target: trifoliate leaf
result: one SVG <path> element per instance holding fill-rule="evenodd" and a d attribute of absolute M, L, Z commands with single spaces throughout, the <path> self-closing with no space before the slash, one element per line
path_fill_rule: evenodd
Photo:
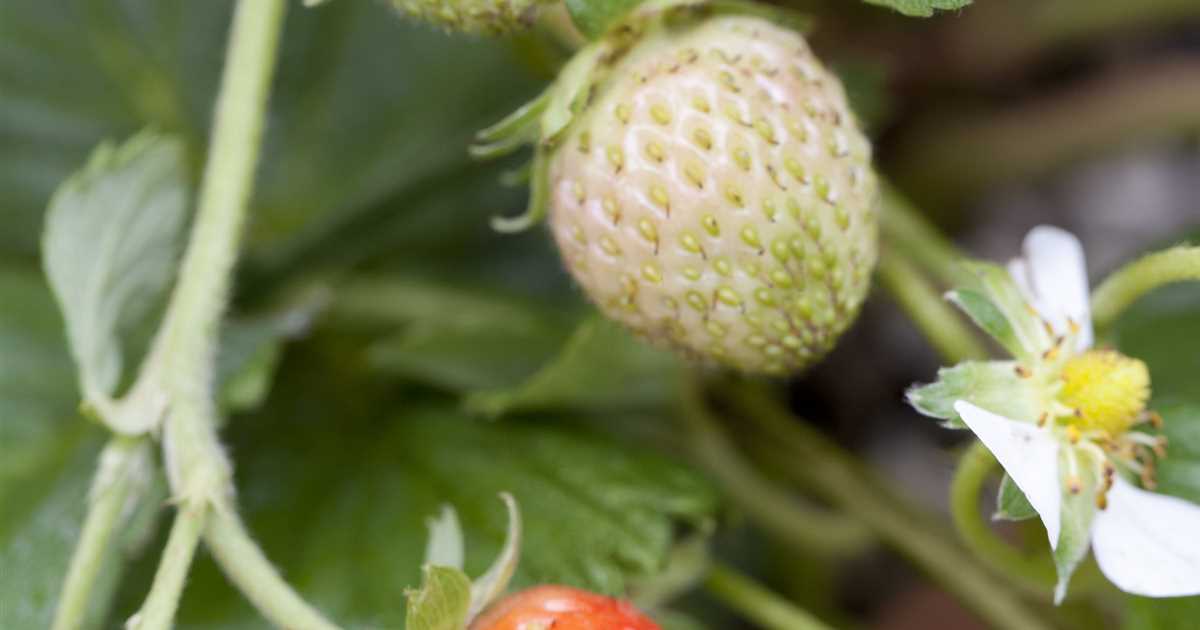
<path fill-rule="evenodd" d="M 973 0 L 863 0 L 869 4 L 890 8 L 905 15 L 915 17 L 930 17 L 937 11 L 945 11 L 961 9 L 971 4 Z"/>
<path fill-rule="evenodd" d="M 997 496 L 997 507 L 993 518 L 1000 520 L 1019 521 L 1030 519 L 1039 515 L 1023 493 L 1008 474 L 1004 474 L 1000 486 Z"/>
<path fill-rule="evenodd" d="M 464 630 L 468 619 L 468 608 L 470 601 L 470 581 L 461 570 L 442 566 L 426 565 L 423 571 L 424 575 L 420 590 L 408 592 L 408 604 L 405 628 L 408 630 Z"/>
<path fill-rule="evenodd" d="M 470 409 L 489 415 L 497 415 L 518 410 L 561 408 L 619 408 L 646 407 L 668 400 L 676 389 L 679 367 L 678 361 L 668 353 L 636 339 L 616 323 L 599 316 L 594 316 L 581 323 L 558 355 L 524 383 L 512 388 L 481 392 L 468 398 L 467 404 Z"/>
<path fill-rule="evenodd" d="M 124 361 L 122 332 L 139 322 L 161 301 L 172 279 L 180 247 L 189 194 L 182 143 L 168 137 L 145 132 L 119 146 L 106 143 L 97 148 L 85 167 L 61 185 L 50 202 L 43 241 L 43 260 L 50 283 L 61 306 L 84 397 L 89 402 L 102 404 L 113 394 L 121 378 Z M 139 418 L 104 418 L 117 430 L 129 433 L 144 431 L 149 426 L 138 426 Z"/>
<path fill-rule="evenodd" d="M 953 366 L 939 369 L 937 381 L 931 384 L 915 386 L 909 389 L 906 395 L 909 404 L 922 414 L 943 420 L 946 426 L 954 428 L 966 428 L 954 408 L 954 403 L 959 400 L 965 400 L 994 413 L 1016 420 L 1033 422 L 1039 419 L 1041 406 L 1039 398 L 1028 380 L 1019 378 L 1015 372 L 1016 363 L 1009 361 L 966 361 Z"/>

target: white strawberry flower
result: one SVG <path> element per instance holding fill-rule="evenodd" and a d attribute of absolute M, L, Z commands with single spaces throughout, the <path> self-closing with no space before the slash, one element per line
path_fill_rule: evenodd
<path fill-rule="evenodd" d="M 1104 576 L 1124 591 L 1153 598 L 1200 594 L 1200 505 L 1153 491 L 1156 459 L 1165 457 L 1165 439 L 1143 429 L 1161 426 L 1161 417 L 1146 409 L 1151 387 L 1146 364 L 1111 349 L 1095 348 L 1084 254 L 1078 238 L 1060 229 L 1041 225 L 1030 232 L 1024 242 L 1024 257 L 1011 262 L 1007 271 L 991 264 L 972 264 L 979 285 L 950 292 L 948 297 L 1014 355 L 1011 361 L 966 362 L 939 371 L 939 381 L 911 389 L 907 398 L 920 412 L 945 420 L 950 427 L 969 428 L 994 455 L 1023 496 L 1045 525 L 1059 575 L 1055 601 L 1063 599 L 1071 575 L 1090 547 Z"/>

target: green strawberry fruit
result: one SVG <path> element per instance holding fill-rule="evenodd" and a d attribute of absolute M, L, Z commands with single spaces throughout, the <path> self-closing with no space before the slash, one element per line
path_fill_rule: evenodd
<path fill-rule="evenodd" d="M 602 78 L 587 86 L 585 99 L 548 154 L 547 190 L 551 228 L 567 268 L 597 306 L 642 337 L 696 359 L 721 363 L 744 371 L 781 374 L 804 368 L 826 353 L 855 317 L 865 297 L 877 255 L 877 182 L 871 166 L 871 148 L 848 108 L 840 81 L 825 69 L 799 34 L 754 16 L 717 15 L 686 23 L 662 22 L 612 59 Z"/>
<path fill-rule="evenodd" d="M 402 11 L 419 19 L 442 27 L 448 30 L 498 35 L 523 29 L 531 25 L 543 0 L 393 0 L 393 4 Z"/>

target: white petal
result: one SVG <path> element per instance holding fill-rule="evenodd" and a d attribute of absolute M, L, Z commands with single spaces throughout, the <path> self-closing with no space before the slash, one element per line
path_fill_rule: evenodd
<path fill-rule="evenodd" d="M 1076 343 L 1076 350 L 1083 350 L 1091 346 L 1093 338 L 1090 310 L 1088 281 L 1085 258 L 1081 243 L 1073 234 L 1058 228 L 1044 225 L 1036 227 L 1028 233 L 1024 241 L 1024 248 L 1028 279 L 1036 299 L 1035 307 L 1058 334 L 1064 334 L 1069 330 L 1068 319 L 1081 327 Z"/>
<path fill-rule="evenodd" d="M 1129 593 L 1152 597 L 1170 597 L 1200 594 L 1200 506 L 1182 499 L 1141 490 L 1118 476 L 1109 492 L 1107 509 L 1097 513 L 1092 536 L 1093 552 L 1102 571 L 1116 586 Z"/>
<path fill-rule="evenodd" d="M 993 454 L 1015 483 L 1024 493 L 1032 506 L 1038 513 L 1045 527 L 1052 548 L 1057 547 L 1061 526 L 1061 510 L 1062 492 L 1058 471 L 1058 443 L 1048 431 L 1033 424 L 1010 419 L 980 408 L 966 401 L 960 400 L 953 405 L 964 422 Z"/>

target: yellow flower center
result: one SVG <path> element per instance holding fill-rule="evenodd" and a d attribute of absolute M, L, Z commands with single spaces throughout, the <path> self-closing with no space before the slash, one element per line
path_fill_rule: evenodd
<path fill-rule="evenodd" d="M 1150 394 L 1150 381 L 1148 369 L 1143 362 L 1111 350 L 1090 350 L 1067 361 L 1062 374 L 1064 383 L 1059 400 L 1076 411 L 1077 417 L 1070 423 L 1082 430 L 1103 429 L 1114 435 L 1122 434 L 1137 422 L 1144 411 Z"/>

